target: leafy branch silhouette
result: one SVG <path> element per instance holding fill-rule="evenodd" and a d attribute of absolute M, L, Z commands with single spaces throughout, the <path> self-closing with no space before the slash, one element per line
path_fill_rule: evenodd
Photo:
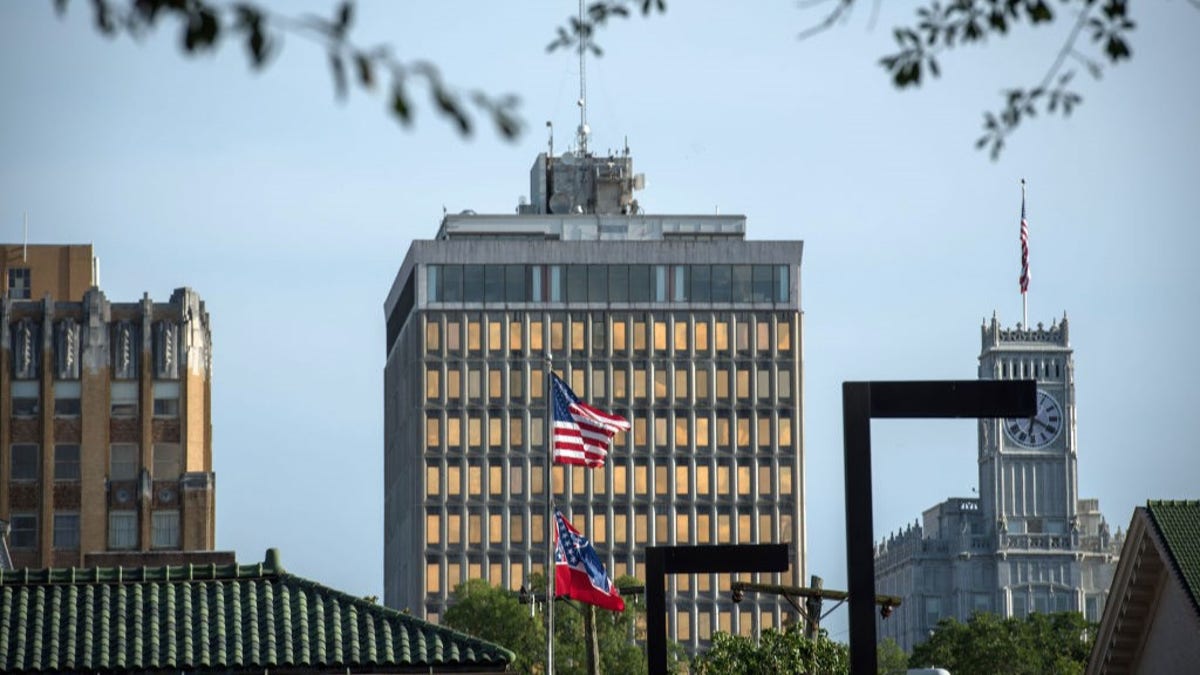
<path fill-rule="evenodd" d="M 189 56 L 212 52 L 227 38 L 242 43 L 250 66 L 257 71 L 266 68 L 281 49 L 284 35 L 296 36 L 317 43 L 326 51 L 336 97 L 342 102 L 348 98 L 352 85 L 370 93 L 382 89 L 388 113 L 406 128 L 413 123 L 412 83 L 424 84 L 433 110 L 450 122 L 463 137 L 472 134 L 476 114 L 488 118 L 501 138 L 515 139 L 523 127 L 517 112 L 519 101 L 514 95 L 493 96 L 479 90 L 461 91 L 446 84 L 435 65 L 423 60 L 401 61 L 388 45 L 362 46 L 350 39 L 355 17 L 355 4 L 349 0 L 338 3 L 331 18 L 309 15 L 295 17 L 274 13 L 250 2 L 219 2 L 215 0 L 90 0 L 95 28 L 109 38 L 123 33 L 137 40 L 171 19 L 179 26 L 182 51 Z M 67 11 L 69 0 L 52 0 L 60 17 Z"/>

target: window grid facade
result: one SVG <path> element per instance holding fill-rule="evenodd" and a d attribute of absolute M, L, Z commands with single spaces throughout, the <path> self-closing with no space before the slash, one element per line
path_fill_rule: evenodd
<path fill-rule="evenodd" d="M 445 309 L 420 314 L 424 440 L 424 609 L 428 615 L 442 615 L 457 584 L 474 577 L 516 590 L 531 573 L 545 571 L 545 468 L 546 458 L 545 360 L 583 399 L 633 420 L 635 429 L 616 436 L 609 462 L 603 469 L 554 466 L 555 501 L 595 543 L 613 577 L 628 574 L 644 579 L 644 545 L 796 542 L 800 528 L 800 429 L 798 311 L 633 311 L 591 312 L 537 311 L 476 312 Z M 783 608 L 768 600 L 740 614 L 729 598 L 729 575 L 691 575 L 672 587 L 671 629 L 679 640 L 695 645 L 717 629 L 747 633 L 780 624 Z M 772 583 L 795 583 L 782 574 L 745 575 L 745 579 Z M 739 395 L 715 382 L 747 382 Z M 738 341 L 710 338 L 740 333 L 758 338 Z M 473 382 L 489 382 L 486 392 L 474 389 Z M 475 436 L 487 428 L 487 444 Z"/>

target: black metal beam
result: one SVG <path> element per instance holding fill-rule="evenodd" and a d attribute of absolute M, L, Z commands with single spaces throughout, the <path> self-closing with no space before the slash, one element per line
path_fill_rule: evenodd
<path fill-rule="evenodd" d="M 788 566 L 788 549 L 786 544 L 755 544 L 751 545 L 677 546 L 652 546 L 646 548 L 647 651 L 650 675 L 667 675 L 667 650 L 665 592 L 665 575 L 670 574 L 761 572 L 784 572 Z"/>
<path fill-rule="evenodd" d="M 1032 416 L 1036 408 L 1036 386 L 1033 380 L 1011 381 L 970 380 L 966 381 L 937 381 L 843 382 L 843 411 L 846 530 L 850 626 L 850 663 L 852 675 L 873 675 L 877 672 L 874 565 L 874 543 L 871 462 L 870 423 L 871 418 L 983 418 Z"/>

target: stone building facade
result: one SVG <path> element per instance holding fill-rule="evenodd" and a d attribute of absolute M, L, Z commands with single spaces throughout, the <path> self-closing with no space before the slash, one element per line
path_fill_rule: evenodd
<path fill-rule="evenodd" d="M 19 260 L 13 253 L 23 247 L 7 246 L 5 252 L 4 297 L 0 305 L 0 495 L 0 518 L 10 523 L 9 547 L 16 567 L 80 566 L 88 552 L 212 550 L 214 544 L 215 477 L 212 471 L 211 390 L 211 336 L 205 303 L 189 288 L 176 289 L 168 302 L 154 302 L 147 296 L 137 303 L 111 303 L 92 282 L 95 264 L 88 246 L 39 246 Z"/>
<path fill-rule="evenodd" d="M 1075 370 L 1066 317 L 1048 327 L 1003 329 L 995 317 L 983 325 L 979 379 L 1034 379 L 1038 386 L 1038 411 L 1033 419 L 979 420 L 979 497 L 951 498 L 926 510 L 919 521 L 884 539 L 875 550 L 876 587 L 879 593 L 901 596 L 905 602 L 888 619 L 877 621 L 879 638 L 894 638 L 906 651 L 925 641 L 943 616 L 966 621 L 974 612 L 989 612 L 1004 617 L 1022 617 L 1032 612 L 1078 611 L 1095 623 L 1101 616 L 1122 541 L 1120 534 L 1113 535 L 1099 509 L 1099 501 L 1078 496 Z"/>

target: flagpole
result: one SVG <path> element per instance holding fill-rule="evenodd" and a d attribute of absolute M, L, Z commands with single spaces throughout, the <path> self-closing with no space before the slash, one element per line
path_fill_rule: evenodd
<path fill-rule="evenodd" d="M 1022 242 L 1023 252 L 1023 273 L 1024 283 L 1022 287 L 1022 298 L 1023 314 L 1022 325 L 1027 330 L 1029 329 L 1028 316 L 1027 288 L 1028 286 L 1028 228 L 1025 211 L 1026 193 L 1026 182 L 1023 177 L 1021 180 L 1022 200 L 1022 231 L 1024 235 Z"/>
<path fill-rule="evenodd" d="M 547 357 L 547 367 L 545 375 L 545 391 L 544 402 L 546 407 L 545 416 L 544 442 L 546 443 L 547 451 L 544 482 L 546 491 L 547 589 L 546 597 L 547 643 L 546 675 L 554 675 L 554 626 L 555 580 L 556 570 L 553 532 L 556 524 L 553 509 L 553 440 L 552 431 L 553 403 L 551 387 L 552 377 L 552 365 Z"/>

